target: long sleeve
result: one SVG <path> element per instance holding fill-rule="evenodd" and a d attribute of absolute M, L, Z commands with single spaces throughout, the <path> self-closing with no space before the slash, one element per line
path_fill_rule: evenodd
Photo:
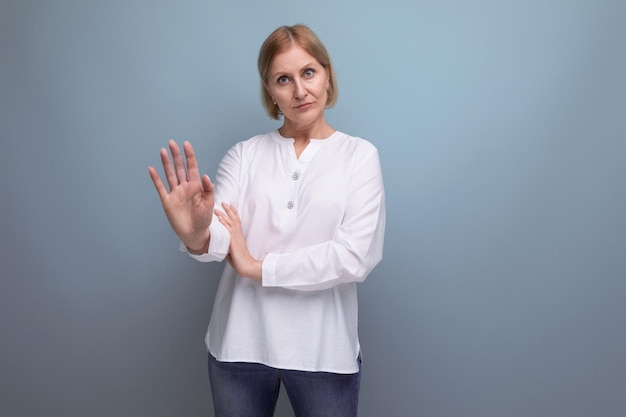
<path fill-rule="evenodd" d="M 237 144 L 230 149 L 225 155 L 219 165 L 215 179 L 215 207 L 220 208 L 222 201 L 231 204 L 235 204 L 239 197 L 239 184 L 241 153 L 241 144 Z M 223 261 L 228 254 L 230 242 L 230 234 L 214 215 L 209 227 L 210 233 L 210 239 L 208 253 L 199 255 L 188 252 L 184 244 L 181 242 L 180 251 L 186 251 L 193 258 L 201 262 Z"/>
<path fill-rule="evenodd" d="M 310 245 L 289 253 L 270 253 L 264 258 L 262 276 L 263 286 L 274 287 L 281 287 L 300 290 L 322 290 L 339 284 L 351 282 L 362 282 L 382 258 L 385 223 L 385 196 L 378 153 L 372 145 L 366 148 L 370 152 L 362 159 L 355 162 L 352 174 L 343 218 L 333 239 L 318 244 Z"/>

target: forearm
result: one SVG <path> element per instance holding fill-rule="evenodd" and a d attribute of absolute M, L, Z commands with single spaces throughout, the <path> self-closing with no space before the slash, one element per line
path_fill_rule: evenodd
<path fill-rule="evenodd" d="M 333 240 L 311 245 L 289 253 L 271 253 L 265 256 L 263 267 L 263 285 L 305 290 L 320 290 L 346 283 L 363 281 L 371 271 L 382 259 L 385 227 L 385 213 L 384 194 L 381 190 L 377 197 L 357 204 L 360 209 L 359 215 L 349 216 L 336 233 Z"/>
<path fill-rule="evenodd" d="M 311 246 L 292 253 L 274 254 L 268 254 L 262 265 L 263 285 L 270 287 L 280 287 L 298 290 L 311 291 L 327 289 L 341 284 L 361 282 L 365 279 L 382 258 L 382 238 L 363 251 L 355 251 L 338 242 L 328 242 L 318 245 Z"/>
<path fill-rule="evenodd" d="M 208 253 L 210 242 L 210 236 L 211 238 L 209 227 L 203 232 L 197 236 L 189 237 L 185 239 L 181 239 L 189 252 L 195 255 L 199 255 Z"/>
<path fill-rule="evenodd" d="M 235 265 L 232 260 L 229 256 L 229 260 L 239 275 L 256 281 L 262 281 L 262 277 L 263 261 L 255 259 L 251 257 L 247 262 L 238 264 Z"/>
<path fill-rule="evenodd" d="M 180 250 L 187 253 L 196 260 L 202 262 L 220 262 L 224 260 L 228 254 L 229 243 L 230 239 L 228 232 L 224 230 L 218 222 L 214 222 L 209 228 L 210 234 L 209 234 L 206 242 L 202 242 L 198 247 L 187 245 L 181 238 L 180 246 Z M 201 248 L 205 243 L 208 246 Z"/>

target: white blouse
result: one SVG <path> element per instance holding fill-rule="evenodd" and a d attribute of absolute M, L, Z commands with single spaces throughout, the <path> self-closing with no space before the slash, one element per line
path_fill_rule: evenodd
<path fill-rule="evenodd" d="M 362 282 L 382 258 L 385 221 L 385 207 L 383 181 L 377 149 L 368 141 L 337 132 L 325 139 L 312 139 L 297 159 L 293 139 L 283 138 L 277 130 L 236 144 L 226 154 L 220 164 L 215 179 L 215 204 L 220 209 L 222 201 L 235 205 L 241 217 L 243 232 L 252 256 L 263 261 L 261 282 L 239 277 L 229 263 L 225 266 L 218 289 L 206 338 L 207 347 L 218 360 L 262 363 L 275 368 L 342 373 L 358 372 L 357 358 L 360 351 L 358 329 L 357 282 Z M 230 235 L 214 215 L 210 228 L 211 239 L 208 254 L 191 256 L 200 261 L 221 261 L 228 254 Z"/>

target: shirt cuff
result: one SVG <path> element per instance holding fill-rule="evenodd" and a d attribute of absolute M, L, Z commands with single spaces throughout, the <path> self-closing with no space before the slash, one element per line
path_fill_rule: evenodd
<path fill-rule="evenodd" d="M 179 249 L 182 252 L 186 252 L 194 259 L 201 262 L 211 262 L 215 261 L 222 262 L 228 253 L 230 242 L 230 234 L 225 229 L 221 229 L 218 227 L 214 227 L 213 224 L 209 228 L 211 237 L 209 243 L 208 253 L 202 254 L 197 254 L 191 253 L 183 242 L 181 241 Z"/>
<path fill-rule="evenodd" d="M 277 281 L 276 270 L 276 260 L 277 256 L 274 254 L 267 254 L 262 263 L 262 286 L 267 287 L 274 287 L 279 286 Z"/>

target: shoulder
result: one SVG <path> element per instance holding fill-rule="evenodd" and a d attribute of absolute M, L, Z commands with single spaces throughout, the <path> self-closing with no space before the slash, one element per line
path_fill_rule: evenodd
<path fill-rule="evenodd" d="M 259 144 L 265 144 L 274 140 L 275 132 L 275 131 L 260 134 L 252 137 L 246 140 L 239 142 L 242 144 L 246 146 L 253 146 Z"/>
<path fill-rule="evenodd" d="M 267 133 L 266 133 L 254 136 L 248 139 L 237 142 L 233 147 L 237 147 L 244 148 L 252 146 L 258 146 L 258 145 L 268 141 L 271 140 L 271 132 Z"/>
<path fill-rule="evenodd" d="M 257 150 L 267 148 L 272 148 L 274 143 L 277 141 L 276 135 L 274 131 L 254 136 L 246 140 L 243 140 L 235 144 L 232 148 L 237 150 L 239 152 L 245 152 Z"/>
<path fill-rule="evenodd" d="M 236 143 L 227 151 L 227 155 L 234 156 L 242 157 L 247 154 L 251 153 L 255 153 L 260 150 L 272 148 L 272 144 L 276 141 L 275 140 L 273 132 L 270 132 L 258 135 L 257 135 L 245 140 L 240 141 Z"/>
<path fill-rule="evenodd" d="M 337 131 L 333 136 L 333 141 L 337 147 L 342 148 L 346 151 L 356 156 L 364 157 L 368 155 L 378 154 L 376 146 L 368 140 L 360 137 L 350 135 L 343 132 Z"/>

